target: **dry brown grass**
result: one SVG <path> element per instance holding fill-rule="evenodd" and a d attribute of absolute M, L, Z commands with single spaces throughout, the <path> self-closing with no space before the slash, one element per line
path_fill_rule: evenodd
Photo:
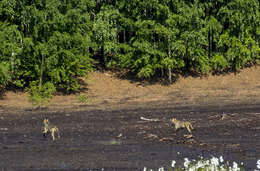
<path fill-rule="evenodd" d="M 97 72 L 92 72 L 89 77 L 89 78 L 84 81 L 87 83 L 87 90 L 81 92 L 80 95 L 86 95 L 91 101 L 87 103 L 90 107 L 92 105 L 103 106 L 110 105 L 126 105 L 132 103 L 142 103 L 160 101 L 174 101 L 177 103 L 184 103 L 189 104 L 217 102 L 223 103 L 240 101 L 239 102 L 247 101 L 248 102 L 252 101 L 252 103 L 260 100 L 260 66 L 246 68 L 237 74 L 231 73 L 224 75 L 211 75 L 207 77 L 200 78 L 196 77 L 182 77 L 178 79 L 176 83 L 166 86 L 159 83 L 142 85 L 138 82 L 134 82 L 124 79 L 120 79 L 110 72 L 103 73 Z M 34 106 L 29 102 L 27 93 L 22 93 L 6 92 L 4 98 L 0 100 L 0 106 L 22 108 L 30 108 Z M 50 108 L 72 108 L 86 105 L 81 103 L 77 98 L 78 94 L 74 94 L 70 95 L 56 95 L 51 101 L 49 105 Z"/>

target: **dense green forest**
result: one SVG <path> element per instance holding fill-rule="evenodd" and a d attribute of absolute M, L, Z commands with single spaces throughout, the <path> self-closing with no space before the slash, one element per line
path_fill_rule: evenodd
<path fill-rule="evenodd" d="M 246 66 L 259 62 L 260 56 L 259 40 L 260 36 L 260 25 L 259 0 L 133 0 L 0 0 L 0 88 L 12 87 L 21 89 L 28 88 L 30 93 L 38 92 L 42 96 L 48 96 L 59 89 L 68 92 L 78 90 L 80 86 L 78 81 L 79 77 L 85 76 L 97 65 L 105 69 L 123 69 L 130 72 L 138 78 L 150 79 L 156 77 L 166 78 L 171 83 L 173 73 L 179 72 L 192 73 L 202 75 L 214 72 L 237 71 Z"/>

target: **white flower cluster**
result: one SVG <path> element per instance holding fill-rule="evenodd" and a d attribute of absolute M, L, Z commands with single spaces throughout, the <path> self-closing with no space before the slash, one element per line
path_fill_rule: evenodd
<path fill-rule="evenodd" d="M 227 170 L 227 166 L 223 163 L 224 161 L 222 156 L 218 157 L 220 158 L 214 157 L 210 158 L 212 159 L 206 160 L 204 160 L 201 156 L 201 160 L 197 161 L 193 160 L 192 162 L 187 159 L 188 158 L 184 159 L 184 170 L 193 171 L 199 170 L 201 169 L 208 170 L 212 171 L 210 170 L 218 171 Z M 236 162 L 234 166 L 236 167 L 229 167 L 232 168 L 232 171 L 238 171 L 239 167 L 238 169 Z M 187 164 L 188 162 L 188 166 Z"/>
<path fill-rule="evenodd" d="M 260 158 L 257 162 L 257 168 L 260 169 Z"/>
<path fill-rule="evenodd" d="M 258 170 L 255 171 L 260 171 L 260 166 L 260 159 L 258 159 L 256 163 L 256 165 L 257 169 L 259 169 L 259 170 Z"/>
<path fill-rule="evenodd" d="M 241 169 L 236 162 L 233 162 L 231 167 L 230 165 L 229 167 L 229 162 L 224 163 L 224 160 L 222 156 L 218 157 L 220 158 L 215 157 L 211 157 L 213 158 L 207 160 L 202 157 L 198 161 L 194 160 L 190 161 L 188 158 L 184 158 L 184 160 L 183 167 L 175 167 L 177 161 L 173 160 L 172 160 L 171 165 L 172 171 L 174 168 L 177 170 L 190 171 L 196 171 L 200 170 L 211 171 L 238 171 L 243 170 L 245 169 Z M 258 161 L 257 159 L 256 165 L 257 169 L 260 169 L 260 158 Z M 159 171 L 163 171 L 168 170 L 163 168 L 165 167 L 161 167 L 157 170 Z M 147 169 L 148 168 L 144 167 L 143 171 L 147 171 Z M 260 170 L 253 170 L 256 171 L 260 171 Z M 243 163 L 240 164 L 243 165 Z M 149 170 L 152 171 L 152 170 L 153 169 Z"/>

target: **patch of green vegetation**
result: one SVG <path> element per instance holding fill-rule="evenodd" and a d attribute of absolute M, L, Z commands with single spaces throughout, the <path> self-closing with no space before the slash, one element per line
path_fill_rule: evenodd
<path fill-rule="evenodd" d="M 81 94 L 77 96 L 77 100 L 81 103 L 85 103 L 84 104 L 90 101 L 90 100 L 86 95 L 82 94 Z"/>
<path fill-rule="evenodd" d="M 121 141 L 115 140 L 117 139 L 113 139 L 108 142 L 110 146 L 111 145 L 121 145 Z"/>
<path fill-rule="evenodd" d="M 38 106 L 46 106 L 52 98 L 53 96 L 53 94 L 56 90 L 54 85 L 50 82 L 48 82 L 42 85 L 38 84 L 38 82 L 31 82 L 29 92 L 29 98 L 33 105 Z"/>

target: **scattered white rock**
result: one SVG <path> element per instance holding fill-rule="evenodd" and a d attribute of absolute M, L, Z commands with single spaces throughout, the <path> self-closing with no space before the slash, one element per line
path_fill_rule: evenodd
<path fill-rule="evenodd" d="M 7 131 L 9 129 L 7 128 L 0 128 L 0 131 Z"/>

